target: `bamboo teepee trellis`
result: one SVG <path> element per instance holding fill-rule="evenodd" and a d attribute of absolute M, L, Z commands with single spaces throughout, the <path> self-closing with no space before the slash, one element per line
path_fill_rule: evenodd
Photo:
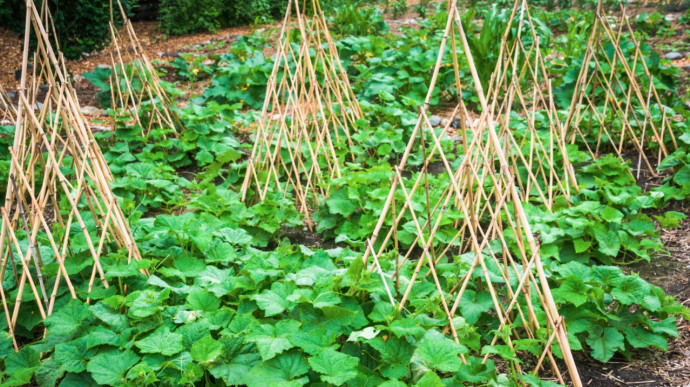
<path fill-rule="evenodd" d="M 522 197 L 499 135 L 472 58 L 455 0 L 449 3 L 449 15 L 429 90 L 413 133 L 399 164 L 395 167 L 391 189 L 372 236 L 367 242 L 364 262 L 383 279 L 389 300 L 401 310 L 408 307 L 414 286 L 424 280 L 432 284 L 448 322 L 447 329 L 455 340 L 462 343 L 455 326 L 459 310 L 464 315 L 461 305 L 464 299 L 472 305 L 474 296 L 482 289 L 491 296 L 491 309 L 485 316 L 485 322 L 495 333 L 482 343 L 482 348 L 502 343 L 523 361 L 505 360 L 521 375 L 531 374 L 543 378 L 552 378 L 563 384 L 567 379 L 575 386 L 581 386 L 576 366 L 571 353 L 563 319 L 558 313 L 541 263 L 538 244 L 532 232 L 522 205 Z M 483 112 L 464 145 L 463 159 L 455 169 L 440 143 L 449 128 L 435 134 L 426 112 L 446 53 L 446 44 L 451 40 L 452 61 L 457 71 L 458 57 L 455 42 L 456 33 L 460 36 L 465 59 L 472 75 L 474 87 L 465 91 L 475 92 Z M 425 161 L 417 173 L 411 172 L 407 162 L 414 147 L 421 147 Z M 390 279 L 396 291 L 392 291 L 382 267 L 391 262 L 382 260 L 393 255 L 395 260 L 394 273 Z M 437 269 L 443 264 L 453 263 L 455 277 L 440 277 Z M 568 372 L 569 379 L 560 371 L 555 349 L 557 344 Z M 445 171 L 433 176 L 428 167 L 439 160 Z M 464 118 L 470 115 L 461 99 L 455 112 Z M 538 346 L 538 350 L 524 351 L 525 340 Z M 477 354 L 486 362 L 489 356 L 480 350 Z M 407 239 L 400 236 L 407 232 Z"/>
<path fill-rule="evenodd" d="M 0 211 L 2 218 L 0 236 L 0 280 L 6 287 L 0 287 L 0 294 L 8 327 L 16 348 L 15 329 L 21 311 L 39 314 L 42 319 L 53 312 L 57 297 L 67 292 L 74 299 L 78 293 L 88 296 L 97 280 L 106 288 L 108 284 L 100 259 L 110 253 L 116 253 L 128 262 L 141 258 L 126 220 L 109 186 L 113 178 L 88 125 L 81 112 L 76 94 L 69 82 L 63 57 L 51 45 L 44 23 L 50 23 L 49 14 L 40 16 L 32 0 L 25 0 L 27 8 L 26 29 L 14 146 L 10 148 L 11 162 L 5 205 Z M 29 38 L 32 30 L 38 40 L 30 86 L 28 80 Z M 76 288 L 69 277 L 87 270 L 88 283 Z M 35 302 L 35 309 L 22 303 L 27 283 Z M 38 85 L 48 84 L 47 94 L 39 102 Z"/>
<path fill-rule="evenodd" d="M 331 178 L 341 177 L 341 164 L 347 160 L 355 161 L 351 148 L 353 144 L 351 137 L 356 121 L 362 117 L 362 113 L 339 59 L 336 47 L 329 33 L 324 15 L 317 0 L 312 0 L 313 16 L 308 18 L 305 10 L 300 8 L 299 0 L 290 0 L 288 4 L 279 39 L 274 67 L 267 86 L 266 96 L 246 174 L 242 189 L 242 198 L 246 201 L 251 189 L 259 200 L 264 200 L 268 193 L 275 190 L 286 196 L 290 194 L 294 195 L 298 210 L 305 214 L 310 228 L 311 224 L 309 212 L 319 205 L 329 193 Z M 295 34 L 299 39 L 294 42 Z"/>
<path fill-rule="evenodd" d="M 642 168 L 652 175 L 656 174 L 655 168 L 662 159 L 674 151 L 677 145 L 668 114 L 660 99 L 653 76 L 650 72 L 628 19 L 625 7 L 620 3 L 620 17 L 610 17 L 604 13 L 604 8 L 600 0 L 597 7 L 594 23 L 575 89 L 566 126 L 568 141 L 575 142 L 579 140 L 594 158 L 611 149 L 620 156 L 628 156 L 636 167 L 638 178 Z M 632 56 L 626 56 L 621 47 L 626 40 L 634 45 Z"/>
<path fill-rule="evenodd" d="M 120 1 L 116 0 L 116 9 L 112 0 L 110 0 L 110 10 L 111 14 L 110 27 L 113 51 L 111 55 L 111 103 L 117 119 L 128 120 L 126 125 L 136 125 L 141 128 L 141 134 L 147 138 L 153 128 L 164 128 L 173 134 L 177 134 L 182 128 L 182 124 L 177 114 L 172 107 L 172 102 L 162 85 L 155 68 L 148 58 Z M 116 11 L 122 16 L 123 24 L 121 31 L 117 29 L 114 22 Z"/>
<path fill-rule="evenodd" d="M 577 190 L 577 182 L 574 171 L 567 155 L 564 128 L 559 119 L 552 94 L 551 81 L 547 73 L 540 45 L 540 36 L 537 32 L 526 0 L 516 0 L 513 7 L 506 30 L 503 36 L 497 65 L 492 77 L 487 94 L 493 116 L 497 119 L 500 128 L 499 137 L 504 141 L 504 150 L 511 164 L 524 201 L 533 195 L 550 209 L 556 195 L 562 194 L 569 198 L 572 190 Z M 512 126 L 524 126 L 519 134 Z"/>

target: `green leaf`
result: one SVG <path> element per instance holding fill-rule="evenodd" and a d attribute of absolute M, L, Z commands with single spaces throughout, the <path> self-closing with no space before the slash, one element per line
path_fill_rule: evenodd
<path fill-rule="evenodd" d="M 287 300 L 287 299 L 295 288 L 287 283 L 277 282 L 272 285 L 271 290 L 267 290 L 259 294 L 252 296 L 252 299 L 256 301 L 258 306 L 264 311 L 266 317 L 274 316 L 283 312 L 287 309 L 294 307 L 294 303 Z"/>
<path fill-rule="evenodd" d="M 119 334 L 108 329 L 101 325 L 99 325 L 95 330 L 89 333 L 86 337 L 87 348 L 90 349 L 97 346 L 102 345 L 107 345 L 118 346 L 122 345 L 129 335 Z"/>
<path fill-rule="evenodd" d="M 649 320 L 648 323 L 654 333 L 660 333 L 668 335 L 672 337 L 679 337 L 676 325 L 676 321 L 673 317 L 669 317 L 665 319 L 660 321 Z"/>
<path fill-rule="evenodd" d="M 253 241 L 253 237 L 249 233 L 243 229 L 223 228 L 217 232 L 212 233 L 221 238 L 227 242 L 233 244 L 243 246 L 249 245 Z"/>
<path fill-rule="evenodd" d="M 30 370 L 32 372 L 38 368 L 40 359 L 39 354 L 30 347 L 24 347 L 20 352 L 11 354 L 4 359 L 4 371 L 8 374 L 12 374 L 22 372 L 22 370 Z M 29 374 L 29 379 L 31 375 Z"/>
<path fill-rule="evenodd" d="M 294 320 L 283 320 L 275 325 L 263 324 L 257 327 L 247 336 L 246 341 L 255 343 L 263 360 L 266 361 L 287 350 L 294 346 L 289 339 L 292 335 L 296 334 L 299 330 L 300 323 Z"/>
<path fill-rule="evenodd" d="M 603 219 L 609 223 L 614 223 L 619 224 L 623 218 L 623 213 L 622 213 L 616 209 L 610 206 L 606 206 L 600 213 L 600 214 L 602 218 Z"/>
<path fill-rule="evenodd" d="M 495 365 L 492 359 L 488 359 L 485 364 L 482 358 L 478 358 L 473 356 L 467 356 L 467 364 L 462 364 L 459 370 L 456 374 L 456 380 L 461 382 L 478 383 L 485 383 L 493 379 L 496 375 Z"/>
<path fill-rule="evenodd" d="M 380 337 L 377 337 L 370 340 L 368 343 L 379 352 L 383 363 L 382 372 L 383 376 L 390 378 L 401 378 L 408 374 L 410 361 L 414 353 L 414 348 L 404 339 L 393 337 L 389 337 L 387 341 Z"/>
<path fill-rule="evenodd" d="M 150 334 L 145 338 L 141 340 L 135 341 L 135 345 L 140 349 L 142 353 L 159 353 L 168 356 L 181 352 L 184 348 L 182 344 L 182 335 L 170 331 L 170 329 L 165 325 L 163 325 Z"/>
<path fill-rule="evenodd" d="M 214 295 L 210 293 L 205 290 L 196 290 L 187 296 L 186 304 L 190 309 L 194 310 L 198 310 L 204 312 L 213 312 L 217 311 L 220 305 L 220 300 Z"/>
<path fill-rule="evenodd" d="M 650 287 L 648 283 L 639 277 L 631 276 L 625 276 L 619 280 L 617 286 L 610 292 L 622 305 L 630 305 L 643 302 L 645 296 L 649 295 Z"/>
<path fill-rule="evenodd" d="M 208 335 L 194 343 L 191 347 L 190 354 L 194 360 L 200 363 L 212 363 L 223 354 L 223 344 Z"/>
<path fill-rule="evenodd" d="M 282 385 L 293 385 L 300 386 L 305 384 L 309 381 L 306 377 L 300 378 L 301 376 L 306 374 L 309 370 L 309 365 L 302 355 L 295 353 L 285 353 L 268 361 L 259 363 L 250 370 L 245 377 L 244 381 L 249 387 L 258 386 L 256 387 Z"/>
<path fill-rule="evenodd" d="M 41 362 L 41 364 L 34 374 L 35 378 L 39 386 L 55 386 L 58 380 L 63 376 L 64 372 L 60 369 L 59 365 L 55 359 L 51 357 Z"/>
<path fill-rule="evenodd" d="M 560 302 L 570 302 L 577 307 L 578 307 L 587 302 L 588 298 L 587 291 L 588 291 L 588 287 L 582 279 L 577 276 L 571 275 L 566 277 L 558 288 L 553 291 L 554 295 L 558 298 Z"/>
<path fill-rule="evenodd" d="M 427 368 L 439 370 L 445 372 L 454 372 L 458 371 L 462 362 L 458 355 L 468 353 L 468 349 L 464 346 L 446 337 L 439 332 L 430 329 L 419 344 L 415 353 L 425 364 Z"/>
<path fill-rule="evenodd" d="M 489 312 L 493 307 L 493 301 L 490 293 L 484 291 L 477 293 L 475 291 L 467 289 L 464 293 L 459 304 L 462 315 L 469 324 L 473 325 L 478 321 L 482 313 Z"/>
<path fill-rule="evenodd" d="M 308 361 L 313 370 L 321 374 L 321 380 L 339 386 L 354 378 L 357 373 L 356 368 L 359 363 L 359 359 L 342 353 L 337 351 L 331 347 L 320 350 L 316 356 L 310 357 Z"/>
<path fill-rule="evenodd" d="M 582 253 L 588 251 L 592 244 L 592 243 L 593 242 L 584 240 L 585 239 L 578 238 L 573 241 L 574 246 L 576 254 L 577 253 Z"/>
<path fill-rule="evenodd" d="M 673 211 L 669 211 L 665 213 L 663 217 L 656 215 L 654 216 L 664 229 L 673 228 L 678 228 L 681 221 L 687 218 L 684 214 L 679 212 Z"/>
<path fill-rule="evenodd" d="M 45 322 L 48 327 L 51 334 L 63 336 L 67 336 L 88 323 L 92 316 L 87 305 L 77 300 L 71 299 L 69 302 L 60 308 L 54 313 L 46 318 Z"/>
<path fill-rule="evenodd" d="M 345 217 L 349 217 L 358 207 L 356 203 L 352 202 L 348 197 L 347 190 L 346 188 L 340 188 L 331 194 L 331 196 L 325 201 L 331 213 L 339 214 Z"/>
<path fill-rule="evenodd" d="M 623 329 L 626 340 L 635 348 L 646 348 L 652 346 L 654 346 L 665 351 L 668 350 L 666 338 L 660 334 L 652 332 L 640 326 L 628 326 Z"/>
<path fill-rule="evenodd" d="M 484 355 L 490 354 L 492 355 L 496 355 L 500 356 L 503 360 L 516 362 L 520 362 L 515 355 L 515 352 L 507 345 L 487 345 L 482 348 L 481 354 Z"/>
<path fill-rule="evenodd" d="M 211 369 L 210 372 L 214 377 L 221 379 L 228 385 L 240 385 L 245 384 L 244 379 L 249 370 L 261 360 L 259 355 L 255 353 L 249 353 L 245 354 L 240 354 L 232 358 L 231 362 L 226 364 L 222 364 Z"/>
<path fill-rule="evenodd" d="M 444 385 L 442 381 L 438 375 L 434 372 L 428 371 L 424 375 L 414 387 L 443 387 Z"/>
<path fill-rule="evenodd" d="M 598 250 L 602 253 L 609 256 L 613 257 L 617 256 L 621 246 L 620 239 L 617 233 L 614 231 L 609 230 L 607 231 L 595 230 L 595 237 L 599 245 Z"/>
<path fill-rule="evenodd" d="M 596 325 L 590 329 L 588 337 L 586 341 L 588 345 L 592 348 L 592 356 L 596 359 L 602 362 L 607 362 L 615 354 L 617 350 L 624 350 L 624 336 L 619 331 L 614 328 L 604 328 L 598 325 Z"/>
<path fill-rule="evenodd" d="M 121 385 L 125 383 L 124 377 L 127 371 L 138 362 L 140 358 L 136 354 L 130 350 L 120 351 L 122 350 L 111 350 L 99 353 L 92 358 L 87 365 L 87 369 L 91 374 L 95 381 L 100 384 L 111 385 Z"/>
<path fill-rule="evenodd" d="M 86 368 L 87 361 L 94 352 L 87 349 L 87 340 L 83 339 L 79 339 L 74 341 L 63 343 L 56 345 L 55 350 L 54 357 L 59 364 L 61 370 L 71 373 L 78 373 L 83 372 Z"/>

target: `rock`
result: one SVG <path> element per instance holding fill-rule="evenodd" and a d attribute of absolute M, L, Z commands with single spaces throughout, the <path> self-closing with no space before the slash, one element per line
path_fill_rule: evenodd
<path fill-rule="evenodd" d="M 442 118 L 436 115 L 432 115 L 429 119 L 429 121 L 432 127 L 437 127 L 441 124 Z"/>
<path fill-rule="evenodd" d="M 669 14 L 665 15 L 664 19 L 669 22 L 670 22 L 676 19 L 676 15 L 672 14 Z"/>
<path fill-rule="evenodd" d="M 73 75 L 72 79 L 75 84 L 79 83 L 85 79 L 83 76 L 79 75 Z"/>
<path fill-rule="evenodd" d="M 90 126 L 90 127 L 93 132 L 106 132 L 111 130 L 109 127 L 93 125 Z"/>
<path fill-rule="evenodd" d="M 43 107 L 43 103 L 37 102 L 34 106 L 34 110 L 41 111 Z"/>
<path fill-rule="evenodd" d="M 177 56 L 181 57 L 179 53 L 157 52 L 159 53 L 155 54 L 160 57 L 168 57 L 170 58 L 179 57 Z"/>
<path fill-rule="evenodd" d="M 459 117 L 455 117 L 451 123 L 451 127 L 455 129 L 456 129 L 460 128 L 461 124 L 461 121 Z"/>
<path fill-rule="evenodd" d="M 49 90 L 51 86 L 47 84 L 43 84 L 39 86 L 39 91 L 47 91 Z"/>
<path fill-rule="evenodd" d="M 82 52 L 81 55 L 82 57 L 87 58 L 91 55 L 90 54 L 86 52 Z"/>
<path fill-rule="evenodd" d="M 205 41 L 199 44 L 203 45 L 201 46 L 206 46 L 211 44 L 211 41 Z"/>
<path fill-rule="evenodd" d="M 443 120 L 442 118 L 440 125 L 444 128 L 448 126 L 449 122 L 449 120 L 445 118 Z"/>
<path fill-rule="evenodd" d="M 671 60 L 676 60 L 681 59 L 684 57 L 681 53 L 675 52 L 670 52 L 665 55 L 665 58 Z"/>
<path fill-rule="evenodd" d="M 98 69 L 105 69 L 110 70 L 113 68 L 109 65 L 104 64 L 100 64 L 95 67 Z"/>
<path fill-rule="evenodd" d="M 11 99 L 15 99 L 17 95 L 16 96 L 16 92 L 11 91 L 7 93 L 8 97 Z"/>
<path fill-rule="evenodd" d="M 202 64 L 206 66 L 210 66 L 213 65 L 214 61 L 209 59 L 209 60 L 204 61 Z"/>
<path fill-rule="evenodd" d="M 83 115 L 92 116 L 101 116 L 104 114 L 104 110 L 98 108 L 93 106 L 85 106 L 81 108 L 81 112 Z"/>

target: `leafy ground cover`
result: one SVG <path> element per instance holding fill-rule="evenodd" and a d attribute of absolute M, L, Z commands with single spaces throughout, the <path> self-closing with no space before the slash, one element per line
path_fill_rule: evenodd
<path fill-rule="evenodd" d="M 330 198 L 314 214 L 318 234 L 309 234 L 291 200 L 276 194 L 255 205 L 245 206 L 238 194 L 251 144 L 249 132 L 261 106 L 272 67 L 270 48 L 276 34 L 266 31 L 245 35 L 219 54 L 188 55 L 159 65 L 173 83 L 165 85 L 174 95 L 204 87 L 178 109 L 186 128 L 179 138 L 164 137 L 167 128 L 155 128 L 148 140 L 120 122 L 114 131 L 97 134 L 116 180 L 114 185 L 145 260 L 127 265 L 126 257 L 113 253 L 102 259 L 111 286 L 91 293 L 89 304 L 60 293 L 54 313 L 42 324 L 36 313 L 21 314 L 18 332 L 24 348 L 15 354 L 5 333 L 0 336 L 3 385 L 235 385 L 472 385 L 552 385 L 519 375 L 502 364 L 517 354 L 500 344 L 487 349 L 496 358 L 483 363 L 478 349 L 496 327 L 487 290 L 473 287 L 460 302 L 460 315 L 454 320 L 462 345 L 442 333 L 447 324 L 431 281 L 414 288 L 408 308 L 400 312 L 389 304 L 383 282 L 363 267 L 361 257 L 387 194 L 393 168 L 409 139 L 436 57 L 445 12 L 443 5 L 430 4 L 423 19 L 402 26 L 375 7 L 344 5 L 332 17 L 341 58 L 367 118 L 358 123 L 356 162 L 348 163 Z M 635 182 L 630 162 L 610 155 L 592 161 L 576 144 L 568 149 L 582 187 L 569 201 L 561 197 L 551 213 L 535 199 L 526 204 L 531 225 L 541 240 L 541 254 L 554 295 L 567 324 L 570 343 L 584 363 L 636 359 L 649 350 L 665 352 L 687 328 L 688 311 L 675 296 L 637 275 L 667 254 L 669 233 L 687 224 L 687 196 L 690 192 L 690 112 L 681 93 L 680 71 L 648 46 L 643 49 L 666 105 L 676 113 L 674 125 L 681 147 L 658 166 L 662 177 Z M 591 23 L 591 11 L 571 9 L 535 12 L 550 57 L 547 68 L 556 79 L 558 107 L 565 116 Z M 465 22 L 477 34 L 471 45 L 474 55 L 485 58 L 490 69 L 508 14 L 502 6 L 486 7 L 480 4 L 468 12 Z M 431 109 L 442 113 L 457 96 L 450 62 L 440 75 L 441 83 Z M 469 265 L 465 256 L 439 263 L 438 274 L 448 285 L 456 282 L 458 269 Z M 85 296 L 90 270 L 77 260 L 68 268 L 80 295 Z M 655 17 L 641 14 L 636 20 L 639 32 L 648 35 L 666 26 Z M 455 164 L 461 160 L 459 135 L 443 143 Z M 394 260 L 381 260 L 385 274 L 394 273 Z M 440 174 L 429 185 L 442 188 L 447 183 Z M 422 163 L 421 149 L 411 156 L 411 165 Z M 469 72 L 461 65 L 460 78 L 469 84 Z M 137 273 L 143 267 L 152 274 L 148 279 Z M 2 287 L 12 290 L 13 280 L 8 277 Z M 526 339 L 519 348 L 529 352 L 531 343 Z M 389 5 L 389 11 L 402 12 L 398 3 Z M 405 284 L 389 283 L 394 293 Z M 98 87 L 98 72 L 88 76 Z M 36 341 L 46 325 L 47 336 Z"/>

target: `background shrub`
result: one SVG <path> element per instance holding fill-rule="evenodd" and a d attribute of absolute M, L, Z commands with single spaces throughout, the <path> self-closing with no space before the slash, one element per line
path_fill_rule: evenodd
<path fill-rule="evenodd" d="M 108 24 L 110 20 L 109 2 L 101 0 L 47 0 L 53 17 L 61 49 L 66 57 L 72 59 L 80 57 L 83 52 L 90 52 L 104 48 L 110 41 L 110 34 Z M 0 25 L 8 27 L 20 35 L 24 30 L 25 15 L 26 9 L 24 1 L 10 0 L 0 0 Z M 135 4 L 135 0 L 120 0 L 128 13 Z M 41 1 L 35 0 L 36 7 L 40 7 Z M 120 18 L 116 18 L 116 24 L 122 24 Z M 114 12 L 118 16 L 119 12 Z"/>

